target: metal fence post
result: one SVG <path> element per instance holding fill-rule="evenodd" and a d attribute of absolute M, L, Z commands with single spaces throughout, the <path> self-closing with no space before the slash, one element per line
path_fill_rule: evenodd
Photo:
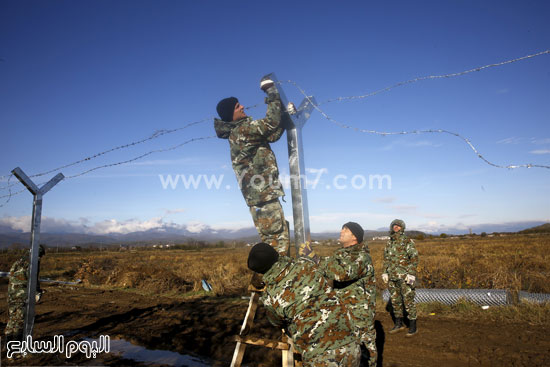
<path fill-rule="evenodd" d="M 31 229 L 31 241 L 30 264 L 30 268 L 27 289 L 27 297 L 23 338 L 24 341 L 27 336 L 32 336 L 32 332 L 34 324 L 35 308 L 35 299 L 37 283 L 39 254 L 39 244 L 42 202 L 43 195 L 64 178 L 63 174 L 59 173 L 53 178 L 40 188 L 38 188 L 26 174 L 18 167 L 11 171 L 19 180 L 34 196 Z"/>
<path fill-rule="evenodd" d="M 298 112 L 292 116 L 287 113 L 283 114 L 283 122 L 287 128 L 287 140 L 289 159 L 291 191 L 294 223 L 294 233 L 296 252 L 297 257 L 299 245 L 311 241 L 310 226 L 307 199 L 305 166 L 304 161 L 304 152 L 302 140 L 302 129 L 306 122 L 309 118 L 316 102 L 314 97 L 309 97 L 304 99 L 298 108 Z M 274 73 L 268 75 L 275 82 L 275 86 L 278 90 L 285 110 L 288 103 L 288 101 Z"/>

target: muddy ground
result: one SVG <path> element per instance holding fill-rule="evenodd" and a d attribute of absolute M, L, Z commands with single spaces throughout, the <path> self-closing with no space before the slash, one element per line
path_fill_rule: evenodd
<path fill-rule="evenodd" d="M 235 345 L 232 338 L 238 333 L 249 302 L 239 297 L 225 298 L 204 297 L 185 301 L 159 297 L 153 298 L 122 290 L 106 290 L 88 287 L 46 284 L 42 287 L 47 291 L 42 301 L 36 308 L 37 313 L 34 337 L 38 340 L 51 340 L 56 335 L 65 335 L 65 341 L 109 335 L 111 340 L 122 339 L 151 350 L 164 350 L 200 357 L 204 364 L 215 366 L 229 366 Z M 378 312 L 377 319 L 381 366 L 550 366 L 550 339 L 547 328 L 533 326 L 526 324 L 493 324 L 469 320 L 457 321 L 448 317 L 437 315 L 418 318 L 419 332 L 414 338 L 406 338 L 404 333 L 390 336 L 386 331 L 392 327 L 392 320 L 386 312 Z M 31 355 L 23 359 L 7 360 L 3 352 L 0 366 L 52 366 L 56 365 L 159 366 L 164 364 L 139 362 L 111 352 L 99 354 L 94 358 L 88 359 L 81 353 L 69 359 L 58 353 Z M 243 366 L 280 366 L 280 352 L 260 347 L 247 347 Z M 276 339 L 280 332 L 270 326 L 265 320 L 264 313 L 260 307 L 253 330 L 255 334 Z M 7 282 L 0 278 L 0 329 L 3 330 L 7 321 L 7 305 L 6 300 Z M 192 366 L 200 363 L 191 361 L 179 364 Z"/>

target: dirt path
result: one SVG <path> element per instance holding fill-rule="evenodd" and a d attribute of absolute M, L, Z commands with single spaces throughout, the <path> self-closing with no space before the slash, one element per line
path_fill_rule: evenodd
<path fill-rule="evenodd" d="M 181 302 L 166 298 L 152 298 L 124 291 L 104 290 L 79 286 L 45 285 L 46 295 L 37 308 L 35 340 L 51 340 L 54 335 L 64 335 L 66 341 L 110 335 L 111 340 L 122 339 L 151 350 L 156 349 L 171 351 L 186 355 L 200 356 L 204 365 L 229 366 L 235 344 L 232 339 L 238 332 L 247 307 L 247 301 L 239 298 L 205 298 Z M 438 315 L 418 319 L 419 334 L 412 338 L 406 338 L 405 333 L 390 335 L 384 332 L 393 326 L 389 314 L 381 312 L 377 318 L 378 336 L 383 366 L 550 366 L 550 338 L 545 328 L 531 326 L 527 324 L 486 324 L 473 320 L 469 322 L 455 320 Z M 114 353 L 101 353 L 94 359 L 88 359 L 81 353 L 67 360 L 62 354 L 46 354 L 34 355 L 14 361 L 2 357 L 1 366 L 30 365 L 60 365 L 159 366 L 163 363 L 150 364 L 122 357 Z M 260 347 L 248 347 L 244 363 L 249 366 L 280 366 L 280 353 Z M 277 338 L 280 332 L 268 325 L 261 308 L 256 317 L 255 332 L 265 337 Z M 7 320 L 6 292 L 8 284 L 0 279 L 0 327 L 3 332 Z M 180 362 L 180 365 L 194 366 L 200 362 Z"/>

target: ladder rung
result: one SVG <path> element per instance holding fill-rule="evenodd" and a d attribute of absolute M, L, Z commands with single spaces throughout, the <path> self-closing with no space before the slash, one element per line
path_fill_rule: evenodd
<path fill-rule="evenodd" d="M 244 337 L 236 336 L 235 339 L 238 342 L 251 345 L 261 346 L 274 349 L 286 350 L 290 350 L 290 344 L 275 340 L 264 339 L 258 338 L 248 337 Z"/>

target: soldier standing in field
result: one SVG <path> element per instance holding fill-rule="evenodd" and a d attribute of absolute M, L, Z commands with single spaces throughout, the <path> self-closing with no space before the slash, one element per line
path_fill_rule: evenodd
<path fill-rule="evenodd" d="M 5 331 L 6 343 L 10 341 L 21 341 L 23 337 L 25 313 L 28 290 L 28 282 L 30 267 L 30 263 L 29 254 L 27 253 L 12 265 L 9 275 L 8 296 L 8 322 Z M 39 245 L 39 258 L 37 276 L 38 277 L 40 266 L 40 258 L 45 255 L 45 246 Z M 38 302 L 41 296 L 42 292 L 40 288 L 39 282 L 37 282 L 37 286 L 36 301 Z"/>
<path fill-rule="evenodd" d="M 414 302 L 415 294 L 416 271 L 418 263 L 418 254 L 413 240 L 408 238 L 404 233 L 405 227 L 404 221 L 397 219 L 390 224 L 390 240 L 388 240 L 384 253 L 384 261 L 382 278 L 384 282 L 388 284 L 391 302 L 395 317 L 395 326 L 388 332 L 392 334 L 406 328 L 403 322 L 403 308 L 406 309 L 410 323 L 409 330 L 406 336 L 412 336 L 417 333 L 417 327 L 416 322 L 417 316 L 416 307 Z"/>
<path fill-rule="evenodd" d="M 264 101 L 268 104 L 266 118 L 255 120 L 245 114 L 244 108 L 235 97 L 225 98 L 218 103 L 217 109 L 220 119 L 215 118 L 214 125 L 218 137 L 229 141 L 232 165 L 245 200 L 249 207 L 256 228 L 263 242 L 267 243 L 274 247 L 280 255 L 286 254 L 289 248 L 289 231 L 279 199 L 284 193 L 279 178 L 279 172 L 275 156 L 270 147 L 270 143 L 275 142 L 282 136 L 284 129 L 281 125 L 281 118 L 282 108 L 279 94 L 271 79 L 264 77 L 260 84 L 261 89 L 268 95 Z"/>
<path fill-rule="evenodd" d="M 266 308 L 268 318 L 273 325 L 286 329 L 294 341 L 296 351 L 302 354 L 303 367 L 345 366 L 350 367 L 358 367 L 360 362 L 360 346 L 352 315 L 347 307 L 330 287 L 322 271 L 313 259 L 307 256 L 294 259 L 277 253 L 272 246 L 260 242 L 251 249 L 248 259 L 248 268 L 263 275 L 265 287 L 260 299 Z"/>
<path fill-rule="evenodd" d="M 375 315 L 376 289 L 374 269 L 366 241 L 363 242 L 364 230 L 358 223 L 348 222 L 342 226 L 339 242 L 343 245 L 332 256 L 321 259 L 320 268 L 324 271 L 327 278 L 333 281 L 333 286 L 339 297 L 347 306 L 351 314 L 353 322 L 363 344 L 369 353 L 368 367 L 375 367 L 377 363 L 376 332 L 374 323 Z"/>

